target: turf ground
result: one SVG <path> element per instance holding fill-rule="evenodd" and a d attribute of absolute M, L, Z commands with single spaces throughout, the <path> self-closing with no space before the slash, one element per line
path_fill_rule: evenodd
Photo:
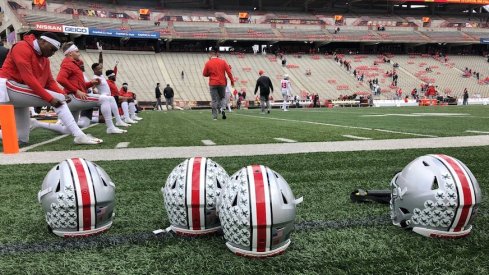
<path fill-rule="evenodd" d="M 37 201 L 37 193 L 44 177 L 53 164 L 8 165 L 0 167 L 0 274 L 53 274 L 58 272 L 69 274 L 191 274 L 347 274 L 487 274 L 489 270 L 489 205 L 486 201 L 489 189 L 487 164 L 489 160 L 489 146 L 482 147 L 380 151 L 324 153 L 213 158 L 231 174 L 247 164 L 257 163 L 269 166 L 285 177 L 297 197 L 304 196 L 304 202 L 299 205 L 296 219 L 297 229 L 292 236 L 292 244 L 284 255 L 262 260 L 253 260 L 234 256 L 226 247 L 222 235 L 199 238 L 184 238 L 168 235 L 156 239 L 149 232 L 169 225 L 160 190 L 170 172 L 183 159 L 111 161 L 98 161 L 116 183 L 116 215 L 113 227 L 106 233 L 88 240 L 64 241 L 47 232 L 42 210 Z M 117 143 L 125 141 L 132 147 L 201 145 L 203 139 L 211 140 L 218 144 L 244 144 L 277 142 L 274 138 L 285 138 L 300 141 L 351 140 L 343 135 L 385 139 L 413 138 L 417 135 L 446 136 L 475 135 L 467 131 L 489 131 L 487 106 L 471 107 L 425 108 L 298 110 L 285 113 L 274 110 L 271 115 L 261 115 L 257 109 L 230 114 L 227 121 L 211 121 L 209 111 L 169 112 L 147 112 L 140 115 L 146 119 L 130 128 L 127 135 L 105 137 L 101 124 L 87 131 L 105 139 L 100 148 L 114 148 Z M 374 204 L 353 204 L 349 202 L 349 193 L 356 188 L 386 189 L 393 175 L 418 156 L 430 153 L 444 153 L 460 159 L 471 169 L 480 184 L 483 200 L 470 237 L 458 240 L 428 239 L 389 224 L 389 206 Z M 70 137 L 33 150 L 61 150 L 94 148 L 72 145 Z M 33 143 L 54 137 L 50 133 L 36 130 L 32 136 Z M 413 116 L 412 113 L 439 113 L 431 116 Z M 401 132 L 393 133 L 373 129 Z M 385 116 L 364 116 L 394 114 Z"/>
<path fill-rule="evenodd" d="M 96 148 L 114 148 L 120 142 L 130 142 L 129 147 L 197 146 L 202 145 L 202 140 L 211 140 L 218 145 L 235 144 L 278 143 L 274 138 L 284 138 L 302 142 L 352 140 L 342 135 L 350 135 L 374 139 L 394 139 L 437 136 L 441 137 L 452 136 L 474 135 L 471 131 L 489 132 L 489 106 L 448 106 L 442 107 L 368 108 L 308 109 L 293 110 L 289 112 L 283 112 L 273 108 L 271 115 L 261 115 L 259 110 L 243 110 L 228 114 L 229 119 L 214 121 L 210 120 L 210 110 L 192 111 L 158 112 L 151 111 L 143 112 L 140 116 L 146 119 L 142 123 L 133 125 L 125 135 L 105 135 L 105 125 L 96 125 L 85 132 L 104 139 L 104 143 Z M 34 148 L 30 151 L 93 149 L 93 146 L 74 145 L 71 136 L 58 141 Z M 58 135 L 43 129 L 37 129 L 32 132 L 30 143 L 34 144 L 58 136 Z"/>

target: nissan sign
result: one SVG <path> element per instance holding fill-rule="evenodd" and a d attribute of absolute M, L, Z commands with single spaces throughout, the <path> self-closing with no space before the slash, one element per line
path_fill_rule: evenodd
<path fill-rule="evenodd" d="M 63 32 L 63 26 L 58 24 L 53 24 L 37 22 L 33 24 L 33 27 L 37 30 L 41 31 L 56 32 Z"/>
<path fill-rule="evenodd" d="M 80 34 L 84 35 L 88 35 L 89 31 L 89 29 L 85 27 L 69 26 L 63 25 L 63 32 L 65 33 Z"/>

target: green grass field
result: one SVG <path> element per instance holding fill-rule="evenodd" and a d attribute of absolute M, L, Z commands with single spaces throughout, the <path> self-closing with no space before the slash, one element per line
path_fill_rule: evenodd
<path fill-rule="evenodd" d="M 150 111 L 140 114 L 145 120 L 129 128 L 128 134 L 106 136 L 104 124 L 89 128 L 86 132 L 103 139 L 104 143 L 95 148 L 114 148 L 120 142 L 130 142 L 129 147 L 197 146 L 202 145 L 202 140 L 211 140 L 218 145 L 237 144 L 278 143 L 274 138 L 285 138 L 301 142 L 352 140 L 342 135 L 351 135 L 374 139 L 394 139 L 433 136 L 452 136 L 475 135 L 466 131 L 489 131 L 489 106 L 449 106 L 443 107 L 369 108 L 302 109 L 283 112 L 273 108 L 271 115 L 261 115 L 259 110 L 242 110 L 228 114 L 228 120 L 211 121 L 210 110 L 192 111 L 158 112 Z M 86 146 L 74 145 L 71 136 L 58 141 L 35 148 L 30 151 L 94 149 L 94 146 Z M 43 129 L 36 129 L 31 134 L 31 145 L 57 136 L 59 135 Z"/>
<path fill-rule="evenodd" d="M 175 274 L 416 274 L 489 274 L 489 205 L 486 198 L 489 194 L 489 145 L 485 147 L 301 154 L 213 158 L 231 174 L 244 166 L 256 163 L 266 165 L 278 172 L 286 179 L 297 197 L 304 196 L 304 202 L 298 206 L 296 221 L 298 228 L 292 235 L 292 243 L 284 255 L 260 260 L 254 260 L 235 256 L 226 248 L 224 238 L 220 235 L 197 238 L 184 238 L 170 235 L 163 238 L 148 238 L 132 242 L 116 242 L 110 238 L 129 239 L 169 225 L 160 190 L 170 172 L 183 159 L 114 161 L 98 161 L 116 184 L 116 214 L 113 227 L 87 245 L 82 246 L 64 241 L 48 232 L 41 207 L 37 202 L 37 195 L 44 177 L 53 164 L 9 165 L 0 167 L 0 274 Z M 242 111 L 230 114 L 228 120 L 210 121 L 210 111 L 163 112 L 145 112 L 143 122 L 130 128 L 127 135 L 106 137 L 100 124 L 87 131 L 104 139 L 105 143 L 96 148 L 114 148 L 117 143 L 124 141 L 131 142 L 129 147 L 202 145 L 201 139 L 209 139 L 219 145 L 228 144 L 274 143 L 278 137 L 304 141 L 351 140 L 341 135 L 352 135 L 377 139 L 393 139 L 418 137 L 405 133 L 440 136 L 475 135 L 465 130 L 489 131 L 487 106 L 467 107 L 427 108 L 396 108 L 296 110 L 286 113 L 273 110 L 271 115 L 260 115 L 258 110 Z M 482 202 L 471 236 L 457 240 L 429 239 L 393 226 L 388 219 L 389 206 L 377 204 L 354 204 L 349 201 L 349 193 L 360 186 L 369 189 L 387 189 L 391 178 L 414 158 L 428 153 L 444 153 L 460 159 L 470 168 L 479 182 L 482 192 Z M 73 146 L 71 137 L 34 149 L 39 151 L 52 150 L 91 149 L 95 147 Z M 37 129 L 32 135 L 32 144 L 56 136 Z M 447 116 L 399 116 L 414 113 L 458 113 L 467 115 Z M 349 127 L 361 127 L 402 132 L 393 133 Z M 302 225 L 312 223 L 319 224 L 314 228 L 305 229 Z M 395 114 L 386 116 L 364 116 Z M 348 127 L 332 126 L 325 123 Z"/>

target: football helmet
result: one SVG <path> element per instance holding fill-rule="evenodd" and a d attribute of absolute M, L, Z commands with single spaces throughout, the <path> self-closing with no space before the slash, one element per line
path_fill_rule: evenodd
<path fill-rule="evenodd" d="M 459 238 L 467 236 L 471 232 L 473 219 L 476 215 L 481 198 L 481 193 L 479 185 L 471 171 L 459 160 L 446 155 L 436 154 L 438 155 L 426 155 L 418 158 L 411 162 L 391 180 L 391 199 L 390 203 L 392 224 L 405 228 L 410 228 L 415 232 L 424 236 L 440 238 Z"/>
<path fill-rule="evenodd" d="M 221 227 L 217 214 L 216 204 L 222 188 L 226 185 L 229 180 L 229 175 L 220 165 L 208 158 L 202 157 L 195 157 L 186 160 L 175 167 L 168 177 L 165 185 L 161 190 L 163 194 L 166 210 L 171 224 L 170 229 L 176 233 L 182 235 L 200 235 L 209 234 L 218 231 Z"/>
<path fill-rule="evenodd" d="M 227 247 L 235 254 L 248 257 L 268 257 L 283 253 L 291 243 L 290 235 L 293 231 L 296 212 L 296 205 L 301 202 L 302 198 L 296 200 L 289 186 L 283 177 L 276 172 L 263 165 L 252 165 L 241 169 L 233 175 L 224 190 L 219 202 L 219 214 Z"/>
<path fill-rule="evenodd" d="M 71 158 L 63 161 L 51 169 L 44 179 L 41 189 L 38 194 L 38 200 L 44 209 L 46 222 L 54 234 L 64 237 L 83 237 L 97 234 L 106 231 L 111 227 L 113 220 L 115 204 L 115 185 L 110 178 L 102 168 L 94 163 L 81 158 Z"/>

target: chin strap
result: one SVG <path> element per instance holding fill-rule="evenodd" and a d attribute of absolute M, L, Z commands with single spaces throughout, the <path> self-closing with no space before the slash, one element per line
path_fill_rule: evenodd
<path fill-rule="evenodd" d="M 356 203 L 365 202 L 376 202 L 384 204 L 389 204 L 391 199 L 391 191 L 389 190 L 371 190 L 357 189 L 350 194 L 350 198 L 352 202 L 358 202 Z"/>

